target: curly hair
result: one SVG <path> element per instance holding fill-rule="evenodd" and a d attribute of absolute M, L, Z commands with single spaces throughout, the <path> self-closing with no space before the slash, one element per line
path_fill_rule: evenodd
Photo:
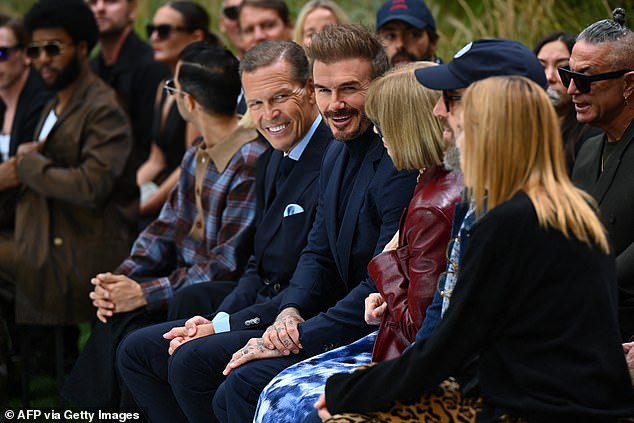
<path fill-rule="evenodd" d="M 86 42 L 88 47 L 88 51 L 92 50 L 98 41 L 99 31 L 96 21 L 92 12 L 83 0 L 38 0 L 27 13 L 24 18 L 24 24 L 30 36 L 35 30 L 45 28 L 63 28 L 69 35 L 75 43 Z"/>

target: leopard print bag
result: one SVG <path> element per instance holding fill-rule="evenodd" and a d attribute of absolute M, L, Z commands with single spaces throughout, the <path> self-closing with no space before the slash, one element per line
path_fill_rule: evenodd
<path fill-rule="evenodd" d="M 459 389 L 459 385 L 453 378 L 449 378 L 440 384 L 435 393 L 430 395 L 425 395 L 416 403 L 408 405 L 397 402 L 389 411 L 364 414 L 349 413 L 333 415 L 326 423 L 356 423 L 360 422 L 375 423 L 401 423 L 414 422 L 437 423 L 474 423 L 478 412 L 483 408 L 481 398 L 463 397 Z"/>

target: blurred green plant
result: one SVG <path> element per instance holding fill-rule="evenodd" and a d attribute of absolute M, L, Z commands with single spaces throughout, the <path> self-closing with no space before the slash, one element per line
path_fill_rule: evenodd
<path fill-rule="evenodd" d="M 436 18 L 438 32 L 441 36 L 438 48 L 440 56 L 448 59 L 465 44 L 475 39 L 486 37 L 499 37 L 516 39 L 531 47 L 543 36 L 552 32 L 561 30 L 576 33 L 590 24 L 600 19 L 609 18 L 614 7 L 624 7 L 629 18 L 634 14 L 634 0 L 425 0 Z M 338 2 L 350 16 L 351 20 L 373 28 L 375 20 L 375 13 L 384 0 L 339 0 Z M 142 35 L 145 24 L 151 21 L 154 12 L 165 0 L 137 0 L 138 8 L 137 29 Z M 3 0 L 0 6 L 0 12 L 24 14 L 36 0 Z M 212 30 L 217 31 L 221 0 L 194 0 L 206 7 L 212 18 Z M 293 16 L 295 16 L 306 0 L 287 0 Z"/>

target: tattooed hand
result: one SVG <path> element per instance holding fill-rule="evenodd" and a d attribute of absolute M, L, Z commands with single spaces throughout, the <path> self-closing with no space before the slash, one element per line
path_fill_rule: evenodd
<path fill-rule="evenodd" d="M 300 342 L 299 335 L 298 325 L 304 321 L 299 312 L 296 308 L 289 307 L 280 312 L 274 323 L 265 332 L 262 337 L 265 346 L 269 349 L 277 349 L 282 355 L 289 355 L 291 351 L 296 355 L 302 347 Z"/>
<path fill-rule="evenodd" d="M 234 353 L 230 361 L 227 365 L 223 372 L 223 375 L 227 376 L 232 370 L 250 361 L 259 359 L 279 357 L 283 355 L 278 350 L 266 348 L 262 339 L 263 338 L 251 338 L 244 347 Z"/>

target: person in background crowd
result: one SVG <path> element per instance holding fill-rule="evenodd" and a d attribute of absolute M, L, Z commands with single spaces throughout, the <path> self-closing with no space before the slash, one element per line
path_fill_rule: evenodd
<path fill-rule="evenodd" d="M 238 19 L 243 49 L 247 51 L 258 43 L 267 40 L 275 40 L 288 41 L 292 40 L 293 25 L 288 7 L 284 0 L 242 0 L 240 7 Z"/>
<path fill-rule="evenodd" d="M 130 118 L 135 144 L 133 152 L 135 167 L 139 166 L 148 158 L 152 139 L 152 112 L 157 90 L 161 82 L 169 75 L 167 67 L 154 61 L 152 49 L 136 35 L 133 29 L 137 11 L 137 0 L 87 0 L 99 27 L 99 54 L 91 60 L 91 66 L 96 74 L 116 91 Z"/>
<path fill-rule="evenodd" d="M 376 31 L 383 42 L 391 65 L 393 66 L 414 61 L 429 61 L 441 63 L 435 54 L 439 36 L 436 32 L 435 20 L 429 9 L 423 0 L 388 0 L 378 10 L 376 16 Z"/>
<path fill-rule="evenodd" d="M 293 35 L 293 41 L 300 45 L 309 46 L 312 35 L 320 31 L 326 26 L 332 24 L 346 24 L 350 22 L 349 18 L 340 6 L 330 0 L 311 0 L 304 5 L 297 15 L 296 23 Z"/>
<path fill-rule="evenodd" d="M 287 288 L 301 253 L 305 246 L 316 215 L 319 196 L 319 174 L 321 162 L 332 137 L 315 104 L 314 91 L 307 58 L 299 45 L 286 41 L 265 41 L 255 46 L 247 52 L 241 63 L 241 75 L 249 107 L 259 130 L 276 150 L 266 154 L 258 161 L 257 184 L 260 215 L 255 236 L 254 253 L 245 272 L 234 289 L 220 304 L 223 286 L 217 282 L 199 284 L 182 290 L 170 304 L 170 314 L 175 318 L 179 315 L 207 314 L 208 318 L 198 316 L 188 320 L 173 321 L 134 332 L 122 342 L 117 354 L 118 367 L 123 379 L 147 417 L 152 421 L 167 420 L 174 422 L 186 420 L 171 389 L 169 372 L 170 356 L 184 343 L 206 335 L 222 336 L 226 339 L 238 338 L 238 346 L 243 340 L 242 331 L 257 328 L 274 318 L 277 311 L 276 302 L 283 290 Z"/>
<path fill-rule="evenodd" d="M 327 382 L 325 392 L 316 405 L 323 421 L 337 413 L 356 412 L 380 420 L 386 416 L 407 413 L 422 422 L 436 400 L 431 396 L 448 377 L 460 375 L 465 364 L 476 354 L 483 409 L 469 421 L 488 422 L 510 421 L 529 422 L 613 422 L 634 412 L 634 394 L 620 343 L 616 311 L 617 298 L 614 263 L 606 235 L 588 194 L 573 186 L 566 172 L 558 117 L 544 89 L 525 77 L 499 76 L 472 83 L 463 95 L 464 133 L 457 139 L 465 184 L 470 190 L 475 206 L 476 222 L 471 229 L 469 245 L 459 266 L 454 269 L 458 277 L 446 315 L 427 342 L 418 342 L 401 357 L 350 373 L 332 376 Z M 456 398 L 447 398 L 443 405 L 448 411 Z"/>
<path fill-rule="evenodd" d="M 575 36 L 562 32 L 557 32 L 546 36 L 537 43 L 534 51 L 540 62 L 543 65 L 548 83 L 548 94 L 559 116 L 568 168 L 570 173 L 580 147 L 586 139 L 600 134 L 601 130 L 577 121 L 575 109 L 571 96 L 567 94 L 566 89 L 561 82 L 558 72 L 558 68 L 568 66 L 571 52 L 575 42 Z"/>
<path fill-rule="evenodd" d="M 560 77 L 575 106 L 577 121 L 601 128 L 606 133 L 586 141 L 579 152 L 572 174 L 573 182 L 593 196 L 599 205 L 601 219 L 607 230 L 616 259 L 617 277 L 619 293 L 618 313 L 622 337 L 625 342 L 634 334 L 634 196 L 630 195 L 634 186 L 634 104 L 634 33 L 625 24 L 625 13 L 623 9 L 614 9 L 614 19 L 599 21 L 589 26 L 580 33 L 571 54 L 569 68 L 560 68 Z"/>
<path fill-rule="evenodd" d="M 365 319 L 368 324 L 380 326 L 379 330 L 354 343 L 317 356 L 285 369 L 270 382 L 260 396 L 255 421 L 277 423 L 301 422 L 322 392 L 327 376 L 373 361 L 383 361 L 398 356 L 413 341 L 435 292 L 437 279 L 445 267 L 445 253 L 449 238 L 455 203 L 459 200 L 462 184 L 458 163 L 454 164 L 455 173 L 442 167 L 444 144 L 439 120 L 432 115 L 432 110 L 441 93 L 421 86 L 415 79 L 414 69 L 435 65 L 429 62 L 416 62 L 399 66 L 373 82 L 366 97 L 365 110 L 381 137 L 397 169 L 417 169 L 419 175 L 414 194 L 401 220 L 399 230 L 381 253 L 369 261 L 368 270 L 379 292 L 370 294 L 365 300 Z"/>
<path fill-rule="evenodd" d="M 21 20 L 16 17 L 0 14 L 0 269 L 9 270 L 8 274 L 0 273 L 0 396 L 0 406 L 5 405 L 5 399 L 8 400 L 7 390 L 19 386 L 12 364 L 10 356 L 13 352 L 11 346 L 16 344 L 17 333 L 15 329 L 14 305 L 15 299 L 15 274 L 10 270 L 15 259 L 15 246 L 13 233 L 15 221 L 15 210 L 19 185 L 16 172 L 16 151 L 21 143 L 31 141 L 43 107 L 53 95 L 52 91 L 47 90 L 37 72 L 30 68 L 30 58 L 26 55 L 27 35 Z"/>
<path fill-rule="evenodd" d="M 234 50 L 236 56 L 240 59 L 242 58 L 245 52 L 239 30 L 238 22 L 238 18 L 241 0 L 223 0 L 221 4 L 221 8 L 219 20 L 219 30 L 225 37 L 229 44 Z"/>
<path fill-rule="evenodd" d="M 111 273 L 96 273 L 90 281 L 95 287 L 89 295 L 99 319 L 67 383 L 67 398 L 81 406 L 94 407 L 117 407 L 121 404 L 115 370 L 115 352 L 121 338 L 133 329 L 166 320 L 168 300 L 182 288 L 198 283 L 212 281 L 238 281 L 252 250 L 252 241 L 256 212 L 255 185 L 255 162 L 266 148 L 256 131 L 239 128 L 236 101 L 240 88 L 237 59 L 226 49 L 203 42 L 189 44 L 181 53 L 176 68 L 175 80 L 167 81 L 165 88 L 169 95 L 174 97 L 179 111 L 202 135 L 187 151 L 183 159 L 178 185 L 172 191 L 159 216 L 137 238 L 128 257 Z M 122 404 L 129 407 L 132 402 L 123 392 Z"/>
<path fill-rule="evenodd" d="M 143 226 L 156 217 L 172 189 L 177 183 L 180 172 L 179 167 L 185 151 L 199 134 L 191 123 L 185 122 L 179 113 L 173 96 L 169 96 L 162 86 L 156 95 L 156 101 L 153 112 L 153 126 L 152 135 L 153 139 L 149 156 L 139 169 L 137 175 L 137 182 L 141 189 L 141 199 L 140 214 L 143 220 Z M 152 23 L 147 25 L 147 34 L 150 39 L 155 61 L 166 64 L 172 76 L 174 74 L 180 52 L 188 45 L 197 41 L 206 41 L 217 46 L 219 42 L 215 35 L 209 32 L 209 16 L 202 6 L 192 1 L 169 1 L 156 10 Z"/>

